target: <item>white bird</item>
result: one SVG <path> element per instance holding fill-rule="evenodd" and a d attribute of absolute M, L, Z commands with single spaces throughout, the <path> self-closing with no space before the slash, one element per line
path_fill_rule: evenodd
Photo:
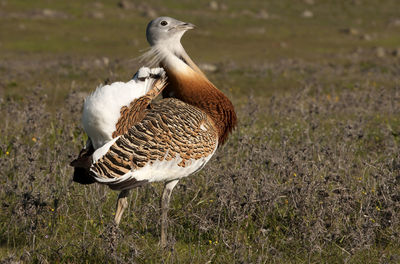
<path fill-rule="evenodd" d="M 223 144 L 236 125 L 236 116 L 233 105 L 227 97 L 211 83 L 186 53 L 180 42 L 182 36 L 188 30 L 194 28 L 192 24 L 179 21 L 169 17 L 160 17 L 151 21 L 147 26 L 146 35 L 151 48 L 143 57 L 150 65 L 157 65 L 163 68 L 141 68 L 133 80 L 127 83 L 117 83 L 99 88 L 85 100 L 82 120 L 84 129 L 89 138 L 87 145 L 81 152 L 78 158 L 70 164 L 75 167 L 74 181 L 84 184 L 96 182 L 108 185 L 112 189 L 121 191 L 117 203 L 115 222 L 119 224 L 123 212 L 127 206 L 127 195 L 132 188 L 151 182 L 164 181 L 165 185 L 161 200 L 161 246 L 165 247 L 167 243 L 167 213 L 172 190 L 179 180 L 197 172 L 207 163 L 218 147 Z M 152 101 L 161 91 L 164 99 Z M 165 72 L 169 83 L 165 86 L 166 79 Z"/>

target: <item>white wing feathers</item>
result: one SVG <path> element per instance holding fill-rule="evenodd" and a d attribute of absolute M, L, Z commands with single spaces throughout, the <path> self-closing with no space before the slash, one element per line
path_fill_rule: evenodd
<path fill-rule="evenodd" d="M 82 124 L 84 129 L 91 141 L 95 150 L 112 140 L 112 134 L 116 129 L 116 124 L 120 116 L 120 111 L 123 106 L 127 106 L 134 100 L 146 94 L 152 87 L 154 80 L 153 75 L 164 75 L 165 73 L 162 68 L 152 68 L 142 67 L 135 75 L 133 79 L 127 82 L 116 82 L 109 85 L 100 86 L 90 95 L 86 99 L 84 103 L 82 119 Z"/>

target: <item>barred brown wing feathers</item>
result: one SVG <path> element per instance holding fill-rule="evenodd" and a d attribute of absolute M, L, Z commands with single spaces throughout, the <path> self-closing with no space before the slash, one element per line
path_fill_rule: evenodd
<path fill-rule="evenodd" d="M 128 106 L 123 106 L 120 110 L 121 114 L 116 124 L 116 129 L 111 136 L 114 138 L 127 132 L 130 127 L 141 121 L 146 114 L 147 110 L 146 109 L 150 104 L 161 92 L 164 88 L 166 84 L 166 77 L 157 80 L 150 91 L 144 96 L 140 97 L 135 100 Z"/>
<path fill-rule="evenodd" d="M 166 77 L 162 75 L 158 76 L 152 74 L 152 78 L 153 83 L 150 90 L 144 95 L 132 101 L 130 105 L 122 107 L 120 111 L 120 117 L 115 125 L 116 129 L 112 135 L 112 139 L 127 132 L 129 128 L 138 123 L 143 119 L 146 114 L 147 110 L 146 110 L 149 105 L 160 93 L 164 88 L 166 84 Z M 91 144 L 89 149 L 84 148 L 80 153 L 77 159 L 73 160 L 70 165 L 74 167 L 74 173 L 73 180 L 83 184 L 89 184 L 95 182 L 89 171 L 93 162 L 92 154 L 96 151 Z M 111 171 L 110 176 L 130 171 L 130 164 L 129 160 L 126 160 L 122 157 L 128 155 L 129 148 L 125 148 L 121 147 L 115 154 L 104 158 L 103 163 L 97 169 L 104 173 L 101 174 L 108 175 L 103 172 Z M 115 166 L 115 164 L 120 164 L 120 166 Z"/>
<path fill-rule="evenodd" d="M 155 162 L 164 160 L 173 162 L 178 157 L 180 158 L 178 166 L 183 168 L 191 162 L 208 156 L 213 153 L 216 147 L 218 138 L 218 134 L 211 119 L 202 111 L 195 107 L 173 98 L 169 98 L 153 103 L 151 108 L 146 113 L 141 122 L 133 126 L 124 134 L 110 147 L 109 151 L 92 166 L 91 170 L 97 177 L 106 178 L 119 178 L 126 174 L 128 170 L 137 171 L 147 165 L 151 165 Z M 117 189 L 123 185 L 120 181 L 116 187 L 110 182 L 110 187 Z M 130 178 L 130 184 L 134 184 Z"/>

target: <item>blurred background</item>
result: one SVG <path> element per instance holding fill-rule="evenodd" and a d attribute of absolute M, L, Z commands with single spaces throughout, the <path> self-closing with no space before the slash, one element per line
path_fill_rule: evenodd
<path fill-rule="evenodd" d="M 359 0 L 338 2 L 325 0 L 295 1 L 135 1 L 124 0 L 118 1 L 9 1 L 5 0 L 0 2 L 0 40 L 2 71 L 1 87 L 8 94 L 31 87 L 38 83 L 51 82 L 53 99 L 58 99 L 71 89 L 71 82 L 78 86 L 80 91 L 93 89 L 96 83 L 112 76 L 120 65 L 124 63 L 123 69 L 118 69 L 122 79 L 128 79 L 136 71 L 134 59 L 148 46 L 145 36 L 145 29 L 148 22 L 157 16 L 166 15 L 196 24 L 198 28 L 186 34 L 182 41 L 185 47 L 198 64 L 212 64 L 210 71 L 221 69 L 230 71 L 253 72 L 255 68 L 261 68 L 275 62 L 296 63 L 295 59 L 315 63 L 341 62 L 369 57 L 379 60 L 386 59 L 395 63 L 400 56 L 400 24 L 399 3 L 395 1 L 377 1 Z M 247 93 L 251 85 L 253 90 L 282 90 L 294 83 L 274 85 L 282 80 L 271 80 L 269 75 L 257 78 L 258 83 L 249 82 L 249 87 L 234 89 Z M 21 73 L 35 75 L 27 80 L 15 81 Z M 372 65 L 365 63 L 366 68 Z"/>
<path fill-rule="evenodd" d="M 396 0 L 336 0 L 174 1 L 106 0 L 102 1 L 0 0 L 0 185 L 0 259 L 5 263 L 33 262 L 48 263 L 60 262 L 173 263 L 400 263 L 400 152 L 400 2 Z M 239 118 L 239 125 L 228 142 L 199 174 L 182 181 L 173 194 L 170 215 L 170 247 L 166 252 L 157 247 L 160 227 L 158 203 L 162 186 L 155 183 L 132 192 L 129 208 L 118 231 L 111 227 L 117 194 L 101 185 L 83 186 L 72 183 L 69 162 L 84 144 L 86 137 L 79 122 L 84 98 L 99 85 L 116 81 L 128 81 L 141 65 L 137 58 L 148 46 L 145 36 L 146 25 L 153 18 L 164 15 L 195 24 L 197 28 L 186 33 L 181 41 L 189 55 L 203 70 L 212 82 L 233 101 Z"/>

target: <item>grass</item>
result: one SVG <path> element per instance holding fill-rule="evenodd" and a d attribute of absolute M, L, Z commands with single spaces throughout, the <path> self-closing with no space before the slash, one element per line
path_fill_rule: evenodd
<path fill-rule="evenodd" d="M 87 263 L 350 263 L 398 263 L 400 259 L 400 184 L 399 59 L 390 53 L 400 45 L 397 27 L 393 21 L 400 18 L 396 1 L 316 1 L 311 5 L 301 1 L 228 1 L 225 9 L 213 12 L 204 1 L 173 2 L 153 0 L 145 4 L 136 3 L 134 9 L 122 9 L 113 1 L 17 1 L 2 0 L 0 4 L 0 88 L 0 185 L 0 258 L 3 262 L 52 263 L 56 262 Z M 201 172 L 181 181 L 173 192 L 170 211 L 169 250 L 161 250 L 158 246 L 160 233 L 159 200 L 163 184 L 152 184 L 133 191 L 119 229 L 112 225 L 117 193 L 101 185 L 82 186 L 72 182 L 72 170 L 68 165 L 84 144 L 86 137 L 80 125 L 81 109 L 84 97 L 98 85 L 107 81 L 128 80 L 140 66 L 135 59 L 146 46 L 144 30 L 150 18 L 142 13 L 151 7 L 160 15 L 166 14 L 196 24 L 199 28 L 184 35 L 183 44 L 196 62 L 216 64 L 218 71 L 206 73 L 213 82 L 233 100 L 240 124 L 228 141 Z M 386 56 L 378 57 L 375 50 L 378 46 L 386 49 Z M 303 10 L 313 11 L 313 18 L 302 18 Z M 258 12 L 263 9 L 270 15 L 268 19 L 261 19 Z M 343 33 L 348 28 L 357 29 L 357 34 Z M 94 12 L 102 12 L 103 18 L 94 18 Z M 43 9 L 55 11 L 44 16 Z"/>

